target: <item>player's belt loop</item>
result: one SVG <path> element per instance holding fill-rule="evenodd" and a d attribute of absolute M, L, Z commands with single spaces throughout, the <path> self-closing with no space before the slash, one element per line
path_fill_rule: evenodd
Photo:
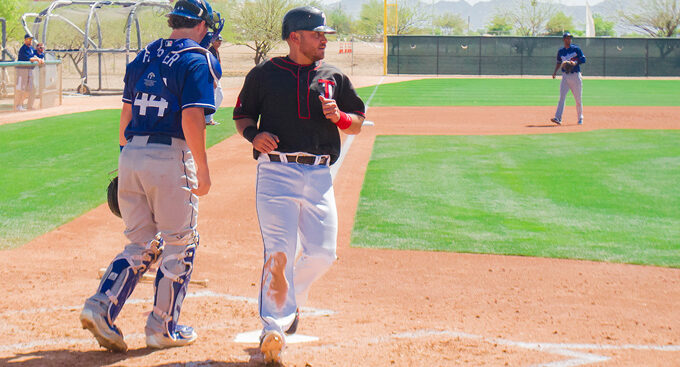
<path fill-rule="evenodd" d="M 295 163 L 309 165 L 328 165 L 330 161 L 330 157 L 326 155 L 319 156 L 313 155 L 307 155 L 277 154 L 272 153 L 268 155 L 271 162 L 291 163 Z"/>

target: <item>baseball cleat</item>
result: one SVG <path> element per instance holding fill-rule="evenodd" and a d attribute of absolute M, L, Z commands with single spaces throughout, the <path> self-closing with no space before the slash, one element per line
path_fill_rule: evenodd
<path fill-rule="evenodd" d="M 581 119 L 579 120 L 578 121 L 578 125 L 582 125 L 583 124 L 583 120 Z"/>
<path fill-rule="evenodd" d="M 293 322 L 290 326 L 285 332 L 285 334 L 289 335 L 294 334 L 296 333 L 300 317 L 299 309 L 296 309 L 296 311 L 295 318 Z"/>
<path fill-rule="evenodd" d="M 164 333 L 146 334 L 146 343 L 149 348 L 161 349 L 186 346 L 193 343 L 197 338 L 197 334 L 192 327 L 183 325 L 177 325 L 172 336 L 165 335 Z"/>
<path fill-rule="evenodd" d="M 550 121 L 558 125 L 561 125 L 561 120 L 560 120 L 556 118 L 551 118 L 551 120 Z"/>
<path fill-rule="evenodd" d="M 80 320 L 83 328 L 91 332 L 101 346 L 113 352 L 126 352 L 128 347 L 124 340 L 122 333 L 118 327 L 109 323 L 106 316 L 106 312 L 101 303 L 95 300 L 88 299 L 85 304 L 80 316 Z"/>
<path fill-rule="evenodd" d="M 284 337 L 279 332 L 275 331 L 267 331 L 263 336 L 261 340 L 260 346 L 260 350 L 264 358 L 265 365 L 271 365 L 276 366 L 282 364 L 282 359 L 281 355 L 283 350 L 284 344 Z"/>

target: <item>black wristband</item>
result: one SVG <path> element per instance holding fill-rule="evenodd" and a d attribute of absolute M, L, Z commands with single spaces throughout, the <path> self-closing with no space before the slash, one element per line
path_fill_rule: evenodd
<path fill-rule="evenodd" d="M 259 133 L 258 129 L 254 126 L 250 125 L 243 130 L 243 137 L 247 140 L 252 143 L 254 139 Z"/>

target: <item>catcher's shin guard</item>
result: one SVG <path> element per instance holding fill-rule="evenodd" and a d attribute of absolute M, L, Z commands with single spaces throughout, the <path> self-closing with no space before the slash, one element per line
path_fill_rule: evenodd
<path fill-rule="evenodd" d="M 101 346 L 112 351 L 123 352 L 128 349 L 120 329 L 113 324 L 124 304 L 143 275 L 153 263 L 157 261 L 163 249 L 163 240 L 157 234 L 154 239 L 148 243 L 139 255 L 130 255 L 127 250 L 116 256 L 103 276 L 96 294 L 87 299 L 80 316 L 82 326 L 93 334 Z"/>
<path fill-rule="evenodd" d="M 198 336 L 191 327 L 177 324 L 180 314 L 182 305 L 193 269 L 193 263 L 198 240 L 186 246 L 167 246 L 163 259 L 156 275 L 154 307 L 148 318 L 145 329 L 147 346 L 154 348 L 167 348 L 187 345 L 193 343 Z"/>

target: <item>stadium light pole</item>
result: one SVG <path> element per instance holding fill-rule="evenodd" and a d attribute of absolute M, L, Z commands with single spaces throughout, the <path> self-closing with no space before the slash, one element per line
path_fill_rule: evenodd
<path fill-rule="evenodd" d="M 383 57 L 383 75 L 387 75 L 387 0 L 384 0 L 384 4 L 383 25 L 383 44 L 384 48 Z"/>
<path fill-rule="evenodd" d="M 387 40 L 388 25 L 387 24 L 388 16 L 387 14 L 388 6 L 393 6 L 395 10 L 395 19 L 394 34 L 398 34 L 398 0 L 394 0 L 394 3 L 388 4 L 388 0 L 384 0 L 383 25 L 383 50 L 384 48 L 383 57 L 383 75 L 387 75 Z"/>

